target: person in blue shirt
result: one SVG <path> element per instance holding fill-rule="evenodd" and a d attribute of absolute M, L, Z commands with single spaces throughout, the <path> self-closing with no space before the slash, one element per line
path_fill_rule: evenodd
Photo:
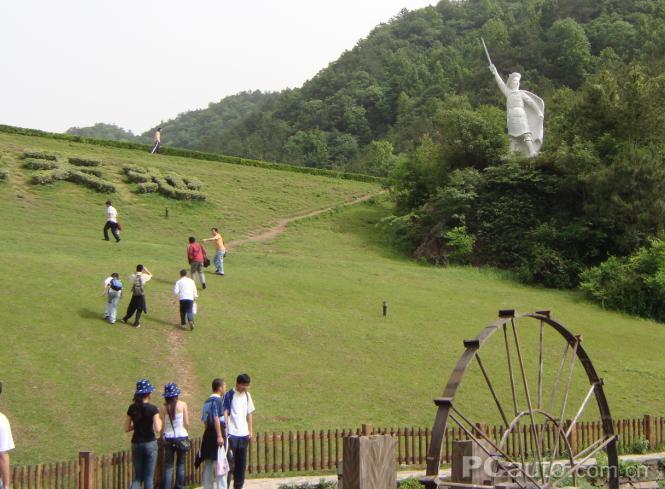
<path fill-rule="evenodd" d="M 221 476 L 217 476 L 216 466 L 218 446 L 224 446 L 225 429 L 223 403 L 223 399 L 226 389 L 226 385 L 223 379 L 219 378 L 215 378 L 212 382 L 212 393 L 203 404 L 201 419 L 205 426 L 200 452 L 203 463 L 203 485 L 204 489 L 213 489 L 216 482 L 217 487 L 226 489 L 225 481 Z"/>

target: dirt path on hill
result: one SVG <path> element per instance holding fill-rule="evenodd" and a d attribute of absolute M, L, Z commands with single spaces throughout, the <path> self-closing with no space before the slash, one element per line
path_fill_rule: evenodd
<path fill-rule="evenodd" d="M 320 215 L 340 207 L 344 208 L 364 202 L 386 192 L 384 190 L 379 192 L 365 195 L 338 205 L 307 212 L 278 220 L 274 225 L 266 229 L 261 229 L 251 232 L 247 237 L 225 243 L 228 249 L 235 248 L 247 243 L 262 242 L 273 239 L 283 232 L 291 223 Z M 167 342 L 172 355 L 171 359 L 177 373 L 179 385 L 187 386 L 188 393 L 185 397 L 187 401 L 192 401 L 186 397 L 191 397 L 197 386 L 196 376 L 190 360 L 186 355 L 185 347 L 187 342 L 187 337 L 183 333 L 190 332 L 181 330 L 174 324 L 167 336 Z M 196 328 L 193 333 L 196 334 Z"/>
<path fill-rule="evenodd" d="M 341 204 L 324 208 L 285 218 L 280 219 L 272 226 L 267 229 L 258 230 L 250 233 L 247 237 L 225 243 L 228 249 L 232 249 L 245 244 L 251 243 L 268 241 L 273 239 L 286 230 L 289 224 L 302 220 L 314 217 L 331 211 L 339 207 L 347 207 L 361 203 L 386 192 L 382 191 L 377 193 L 367 194 L 350 201 L 345 202 Z"/>

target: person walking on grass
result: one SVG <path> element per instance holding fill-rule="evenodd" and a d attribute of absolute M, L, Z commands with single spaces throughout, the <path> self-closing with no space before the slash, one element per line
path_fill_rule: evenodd
<path fill-rule="evenodd" d="M 186 322 L 187 319 L 191 331 L 194 329 L 194 305 L 195 301 L 198 296 L 196 284 L 191 278 L 187 277 L 187 270 L 183 269 L 180 272 L 180 278 L 176 283 L 174 287 L 174 293 L 179 301 L 180 319 L 180 328 L 185 330 Z"/>
<path fill-rule="evenodd" d="M 104 295 L 106 299 L 105 319 L 111 324 L 116 323 L 116 316 L 117 306 L 121 297 L 123 285 L 118 273 L 113 273 L 104 280 Z"/>
<path fill-rule="evenodd" d="M 153 141 L 154 145 L 150 153 L 154 154 L 158 152 L 161 146 L 161 132 L 162 128 L 160 126 L 156 131 L 154 135 Z"/>
<path fill-rule="evenodd" d="M 210 241 L 215 241 L 216 253 L 214 258 L 213 263 L 216 269 L 215 274 L 224 276 L 223 259 L 226 254 L 226 250 L 222 236 L 219 232 L 218 228 L 211 228 L 212 236 L 213 237 L 202 240 L 205 242 Z"/>
<path fill-rule="evenodd" d="M 185 485 L 185 466 L 186 454 L 190 447 L 188 435 L 189 422 L 188 407 L 184 401 L 179 400 L 180 390 L 175 383 L 165 384 L 163 396 L 165 400 L 160 412 L 161 417 L 164 423 L 164 430 L 163 434 L 165 451 L 165 460 L 163 481 L 164 489 L 171 489 L 172 485 L 174 468 L 175 466 L 175 489 L 182 489 Z"/>
<path fill-rule="evenodd" d="M 9 452 L 15 448 L 11 430 L 10 424 L 7 418 L 4 414 L 0 413 L 0 489 L 9 489 L 11 481 L 10 478 L 10 457 Z M 0 383 L 0 394 L 2 391 L 2 383 Z"/>
<path fill-rule="evenodd" d="M 144 489 L 153 489 L 154 473 L 158 455 L 157 436 L 163 427 L 158 408 L 149 402 L 151 393 L 155 389 L 147 379 L 142 379 L 137 382 L 133 402 L 128 408 L 125 423 L 125 432 L 132 432 L 132 458 L 134 469 L 134 477 L 129 489 L 141 489 L 141 483 Z"/>
<path fill-rule="evenodd" d="M 132 289 L 131 287 L 132 296 L 125 315 L 121 320 L 123 323 L 127 323 L 130 318 L 135 314 L 136 314 L 133 326 L 136 328 L 140 328 L 140 320 L 142 313 L 147 313 L 147 306 L 145 298 L 145 284 L 152 278 L 152 274 L 147 268 L 140 264 L 136 266 L 136 272 L 130 276 L 130 283 L 132 283 Z"/>
<path fill-rule="evenodd" d="M 107 208 L 106 212 L 107 220 L 103 229 L 104 240 L 109 241 L 108 230 L 110 229 L 113 235 L 116 240 L 116 242 L 120 242 L 121 239 L 119 233 L 119 218 L 117 210 L 112 206 L 112 203 L 109 199 L 105 204 Z"/>
<path fill-rule="evenodd" d="M 253 436 L 253 413 L 255 409 L 249 390 L 250 380 L 249 374 L 240 374 L 237 378 L 235 388 L 225 394 L 223 404 L 225 422 L 227 427 L 230 470 L 235 489 L 242 489 L 244 484 L 247 461 L 247 452 L 249 442 Z"/>
<path fill-rule="evenodd" d="M 217 476 L 217 459 L 218 447 L 224 446 L 225 430 L 225 426 L 223 406 L 223 397 L 227 386 L 222 378 L 215 378 L 212 382 L 212 393 L 203 404 L 201 419 L 204 424 L 205 428 L 202 438 L 200 452 L 203 463 L 203 485 L 204 489 L 226 489 L 226 476 Z"/>
<path fill-rule="evenodd" d="M 203 289 L 206 289 L 206 283 L 203 270 L 204 268 L 204 263 L 207 258 L 205 248 L 199 243 L 197 243 L 195 237 L 188 237 L 189 244 L 187 250 L 188 262 L 190 265 L 192 280 L 195 276 L 196 273 Z"/>

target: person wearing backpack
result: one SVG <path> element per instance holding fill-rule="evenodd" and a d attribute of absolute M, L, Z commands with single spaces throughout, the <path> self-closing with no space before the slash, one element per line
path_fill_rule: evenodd
<path fill-rule="evenodd" d="M 107 277 L 104 282 L 104 293 L 106 300 L 105 318 L 110 324 L 114 324 L 116 321 L 116 316 L 117 306 L 121 297 L 123 285 L 118 273 L 112 273 L 111 276 Z"/>
<path fill-rule="evenodd" d="M 217 458 L 219 447 L 224 445 L 226 435 L 223 408 L 223 396 L 225 395 L 226 385 L 223 379 L 219 378 L 215 378 L 212 382 L 212 393 L 203 404 L 201 418 L 205 428 L 202 438 L 200 449 L 200 459 L 199 463 L 203 462 L 203 489 L 226 489 L 226 477 L 218 474 L 216 469 L 218 461 Z"/>
<path fill-rule="evenodd" d="M 234 489 L 242 489 L 244 484 L 247 461 L 248 446 L 253 434 L 253 413 L 255 409 L 249 390 L 250 380 L 249 374 L 240 374 L 237 378 L 235 388 L 226 393 L 223 400 L 223 406 L 224 416 L 227 432 L 230 471 L 234 485 Z"/>
<path fill-rule="evenodd" d="M 140 328 L 140 318 L 143 312 L 147 312 L 147 305 L 145 299 L 145 284 L 152 278 L 152 274 L 147 268 L 140 264 L 136 268 L 136 272 L 130 276 L 130 281 L 132 285 L 131 291 L 132 295 L 126 314 L 121 320 L 124 324 L 135 314 L 136 314 L 133 326 L 136 328 Z"/>
<path fill-rule="evenodd" d="M 164 404 L 160 412 L 164 427 L 163 434 L 165 454 L 163 485 L 164 489 L 172 489 L 173 475 L 175 468 L 175 489 L 183 489 L 185 485 L 185 469 L 186 453 L 192 448 L 188 433 L 189 423 L 188 405 L 178 398 L 181 392 L 175 382 L 164 385 Z"/>

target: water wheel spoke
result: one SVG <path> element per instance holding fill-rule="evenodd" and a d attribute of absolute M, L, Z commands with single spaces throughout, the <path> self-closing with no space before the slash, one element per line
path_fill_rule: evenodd
<path fill-rule="evenodd" d="M 541 448 L 539 444 L 540 440 L 538 436 L 531 398 L 522 355 L 518 334 L 513 320 L 511 320 L 511 325 L 515 343 L 517 355 L 527 403 L 530 422 L 531 433 L 532 439 L 535 445 L 536 457 L 539 468 L 539 472 L 542 483 L 545 484 L 545 479 L 543 471 L 542 457 Z"/>
<path fill-rule="evenodd" d="M 595 391 L 597 383 L 593 383 L 590 387 L 581 405 L 570 424 L 565 433 L 566 437 L 568 437 L 574 428 L 579 418 L 583 412 L 587 405 L 592 395 Z"/>
<path fill-rule="evenodd" d="M 539 363 L 538 380 L 538 384 L 537 403 L 538 409 L 542 409 L 542 388 L 544 357 L 543 353 L 544 345 L 544 325 L 543 321 L 540 321 L 540 330 L 539 353 Z"/>
<path fill-rule="evenodd" d="M 570 346 L 567 342 L 562 355 L 561 360 L 557 374 L 556 379 L 553 385 L 548 404 L 548 411 L 551 412 L 553 411 L 554 403 L 561 378 L 567 357 Z"/>
<path fill-rule="evenodd" d="M 504 423 L 507 426 L 509 422 L 492 383 L 490 379 L 489 375 L 483 364 L 479 354 L 477 351 L 476 355 L 476 359 L 488 387 L 491 393 L 497 407 Z"/>
<path fill-rule="evenodd" d="M 583 459 L 576 463 L 571 467 L 556 481 L 552 484 L 550 484 L 553 488 L 564 482 L 567 477 L 576 472 L 579 467 L 580 467 L 588 460 L 601 450 L 603 449 L 613 441 L 616 439 L 616 435 L 612 435 L 614 436 L 607 437 L 602 443 L 587 454 Z"/>
<path fill-rule="evenodd" d="M 503 326 L 503 331 L 506 354 L 511 390 L 514 411 L 514 415 L 517 416 L 518 412 L 518 408 L 516 394 L 514 378 L 513 372 L 512 365 L 511 355 L 508 341 L 507 328 L 506 323 Z"/>
<path fill-rule="evenodd" d="M 525 479 L 538 486 L 538 483 L 526 472 L 524 461 L 520 465 L 499 447 L 484 433 L 472 424 L 459 410 L 452 406 L 452 411 L 449 416 L 465 433 L 470 438 L 490 457 L 494 459 L 504 471 L 510 468 L 495 458 L 495 454 L 490 453 L 489 451 L 473 433 L 474 430 L 485 442 L 515 468 L 517 468 Z M 455 414 L 459 416 L 466 423 L 471 427 L 471 431 L 459 420 Z M 520 487 L 524 487 L 520 482 L 515 479 L 515 481 Z"/>

